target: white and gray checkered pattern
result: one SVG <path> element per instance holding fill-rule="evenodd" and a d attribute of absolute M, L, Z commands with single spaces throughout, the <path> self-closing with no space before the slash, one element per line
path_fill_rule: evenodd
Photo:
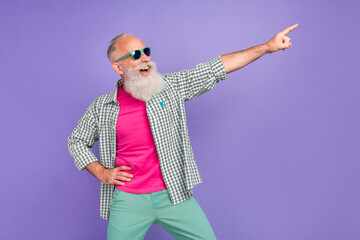
<path fill-rule="evenodd" d="M 194 98 L 214 88 L 220 81 L 227 78 L 226 70 L 221 61 L 220 55 L 206 62 L 196 65 L 193 69 L 176 72 L 161 74 L 166 84 L 165 89 L 151 98 L 146 104 L 146 108 L 159 159 L 162 174 L 173 205 L 181 202 L 193 195 L 192 187 L 202 182 L 195 160 L 188 132 L 184 102 Z M 91 150 L 95 142 L 99 140 L 99 149 L 101 164 L 106 168 L 114 168 L 116 155 L 116 122 L 120 108 L 117 99 L 117 87 L 122 84 L 121 78 L 117 83 L 114 90 L 95 99 L 78 122 L 71 135 L 67 138 L 69 151 L 73 158 L 76 166 L 79 170 L 83 170 L 87 165 L 98 160 Z M 108 185 L 101 182 L 100 191 L 100 217 L 109 220 L 110 207 L 109 205 L 112 199 L 115 185 Z"/>

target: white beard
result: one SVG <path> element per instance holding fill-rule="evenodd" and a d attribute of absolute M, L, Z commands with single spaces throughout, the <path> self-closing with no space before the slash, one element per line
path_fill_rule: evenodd
<path fill-rule="evenodd" d="M 150 101 L 151 97 L 155 95 L 163 90 L 165 86 L 165 83 L 161 75 L 157 72 L 156 63 L 151 61 L 149 62 L 142 62 L 138 67 L 134 68 L 128 68 L 124 69 L 124 74 L 125 78 L 124 85 L 124 90 L 130 94 L 135 98 L 144 101 Z M 147 67 L 145 66 L 149 66 L 149 74 L 146 76 L 141 76 L 140 69 Z"/>

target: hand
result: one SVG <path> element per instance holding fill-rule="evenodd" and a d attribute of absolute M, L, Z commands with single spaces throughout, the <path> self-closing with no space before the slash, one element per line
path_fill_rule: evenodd
<path fill-rule="evenodd" d="M 128 166 L 120 166 L 115 168 L 109 169 L 104 169 L 101 176 L 101 181 L 106 184 L 112 184 L 121 185 L 125 185 L 125 183 L 120 181 L 131 181 L 133 175 L 128 173 L 122 172 L 125 170 L 131 170 L 132 168 Z"/>
<path fill-rule="evenodd" d="M 296 24 L 294 25 L 289 27 L 275 35 L 271 40 L 264 44 L 267 46 L 269 54 L 270 53 L 275 52 L 280 50 L 284 50 L 290 47 L 293 44 L 289 42 L 291 38 L 286 36 L 286 34 L 287 34 L 298 26 L 298 24 Z"/>

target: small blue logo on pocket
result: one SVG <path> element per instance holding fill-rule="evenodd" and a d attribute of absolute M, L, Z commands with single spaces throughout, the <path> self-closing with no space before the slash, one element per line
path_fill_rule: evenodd
<path fill-rule="evenodd" d="M 160 103 L 161 108 L 164 108 L 164 104 L 165 103 L 161 102 Z"/>

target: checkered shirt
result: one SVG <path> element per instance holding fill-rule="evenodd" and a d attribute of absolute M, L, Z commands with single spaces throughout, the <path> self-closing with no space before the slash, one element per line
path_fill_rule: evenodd
<path fill-rule="evenodd" d="M 173 205 L 181 202 L 193 195 L 192 187 L 202 182 L 195 160 L 188 132 L 184 102 L 192 99 L 214 88 L 220 81 L 228 77 L 219 55 L 205 63 L 201 63 L 189 70 L 161 74 L 165 82 L 165 88 L 146 102 L 146 109 L 159 159 L 161 172 Z M 115 168 L 116 148 L 116 125 L 120 108 L 117 99 L 117 90 L 123 81 L 119 79 L 113 91 L 98 97 L 89 105 L 85 113 L 78 122 L 72 133 L 67 139 L 67 146 L 77 168 L 81 171 L 89 164 L 98 161 L 92 150 L 95 141 L 99 141 L 99 151 L 101 163 L 105 168 Z M 109 220 L 110 204 L 115 188 L 115 184 L 105 184 L 100 181 L 100 217 Z"/>

